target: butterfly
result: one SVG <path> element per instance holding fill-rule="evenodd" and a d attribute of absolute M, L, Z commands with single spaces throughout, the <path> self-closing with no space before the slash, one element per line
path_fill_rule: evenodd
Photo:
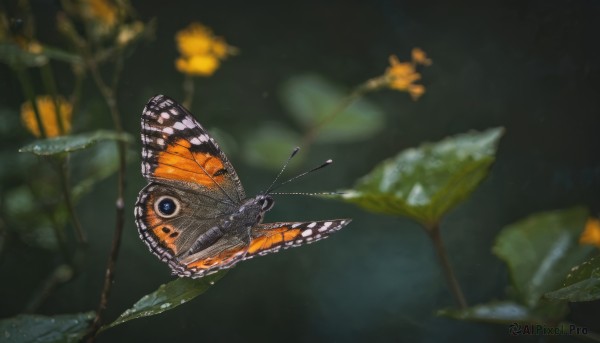
<path fill-rule="evenodd" d="M 215 141 L 184 107 L 167 96 L 158 95 L 150 98 L 143 111 L 141 121 L 142 159 L 141 169 L 143 177 L 149 182 L 140 192 L 135 207 L 135 219 L 139 234 L 152 253 L 168 265 L 174 274 L 179 276 L 197 278 L 231 267 L 244 260 L 317 241 L 346 226 L 352 219 L 338 219 L 319 221 L 262 223 L 265 213 L 273 207 L 275 200 L 266 192 L 247 199 L 241 183 L 232 165 Z"/>

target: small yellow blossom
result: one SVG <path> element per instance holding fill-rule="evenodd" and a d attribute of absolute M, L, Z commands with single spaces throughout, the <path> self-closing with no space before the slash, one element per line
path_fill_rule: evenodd
<path fill-rule="evenodd" d="M 106 26 L 111 28 L 115 26 L 118 20 L 118 8 L 109 0 L 87 0 L 83 3 L 87 5 L 84 12 L 86 17 L 93 20 L 97 21 Z"/>
<path fill-rule="evenodd" d="M 600 219 L 596 218 L 591 218 L 591 217 L 587 220 L 584 231 L 580 236 L 579 243 L 583 245 L 593 245 L 600 248 Z"/>
<path fill-rule="evenodd" d="M 122 25 L 116 39 L 118 45 L 122 47 L 127 45 L 141 34 L 144 30 L 144 25 L 141 21 L 136 21 L 129 25 Z"/>
<path fill-rule="evenodd" d="M 199 76 L 209 76 L 213 74 L 220 65 L 220 61 L 224 59 L 235 52 L 235 48 L 229 46 L 221 37 L 215 37 L 211 29 L 198 23 L 192 23 L 186 28 L 178 32 L 175 37 L 181 57 L 177 59 L 175 63 L 177 70 L 188 75 Z"/>
<path fill-rule="evenodd" d="M 412 50 L 412 62 L 400 62 L 397 56 L 393 55 L 389 58 L 390 65 L 386 70 L 384 75 L 385 85 L 392 89 L 408 92 L 413 100 L 415 101 L 425 93 L 425 88 L 423 85 L 415 84 L 415 82 L 421 79 L 421 74 L 416 71 L 417 64 L 425 65 L 429 65 L 433 62 L 427 58 L 425 52 L 417 47 Z"/>
<path fill-rule="evenodd" d="M 59 113 L 57 111 L 53 97 L 47 96 L 38 96 L 36 99 L 36 103 L 45 133 L 48 138 L 70 133 L 71 129 L 72 105 L 63 98 L 59 96 L 56 100 L 56 104 L 58 104 Z M 37 137 L 41 137 L 40 129 L 38 123 L 34 110 L 30 102 L 24 102 L 21 107 L 21 118 L 24 125 L 31 133 Z M 59 114 L 64 132 L 60 132 L 60 127 L 57 120 L 58 114 Z"/>
<path fill-rule="evenodd" d="M 390 62 L 390 67 L 386 70 L 386 74 L 389 80 L 389 87 L 395 89 L 402 91 L 408 91 L 410 85 L 421 78 L 420 74 L 416 72 L 415 68 L 413 64 L 408 62 L 401 63 L 396 56 L 392 55 L 389 60 Z"/>
<path fill-rule="evenodd" d="M 198 55 L 209 54 L 210 52 L 213 41 L 213 35 L 210 29 L 198 23 L 192 23 L 186 28 L 176 33 L 176 40 L 179 51 L 183 56 L 188 57 Z"/>
<path fill-rule="evenodd" d="M 408 91 L 412 99 L 416 101 L 420 97 L 425 93 L 425 87 L 422 85 L 414 84 L 410 84 L 412 85 L 409 85 Z"/>
<path fill-rule="evenodd" d="M 198 76 L 208 76 L 212 75 L 219 66 L 220 62 L 216 57 L 209 55 L 197 55 L 186 58 L 182 57 L 176 60 L 176 66 L 177 70 L 181 72 L 189 75 Z"/>
<path fill-rule="evenodd" d="M 413 48 L 411 53 L 412 59 L 413 62 L 417 64 L 422 64 L 420 65 L 428 66 L 432 64 L 432 60 L 428 58 L 427 57 L 426 53 L 420 48 Z"/>

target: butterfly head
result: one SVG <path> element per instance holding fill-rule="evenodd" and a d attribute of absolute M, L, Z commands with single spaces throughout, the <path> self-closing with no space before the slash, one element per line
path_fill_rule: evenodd
<path fill-rule="evenodd" d="M 241 205 L 238 212 L 250 220 L 251 220 L 253 225 L 261 223 L 264 217 L 265 213 L 271 209 L 274 205 L 274 201 L 272 197 L 264 194 L 260 194 L 255 197 L 248 199 L 245 203 Z"/>

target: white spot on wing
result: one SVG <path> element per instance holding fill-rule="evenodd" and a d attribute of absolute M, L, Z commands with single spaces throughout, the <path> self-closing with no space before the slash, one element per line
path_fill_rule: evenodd
<path fill-rule="evenodd" d="M 178 130 L 182 130 L 186 128 L 186 126 L 181 122 L 177 122 L 173 125 L 173 129 L 174 128 Z"/>
<path fill-rule="evenodd" d="M 189 118 L 186 118 L 182 121 L 183 125 L 184 125 L 189 128 L 195 128 L 196 126 L 194 122 Z"/>
<path fill-rule="evenodd" d="M 169 127 L 164 127 L 166 128 L 163 128 L 162 132 L 169 134 L 173 134 L 174 132 L 173 128 Z"/>
<path fill-rule="evenodd" d="M 321 226 L 318 230 L 318 232 L 322 232 L 328 230 L 328 229 L 332 224 L 332 222 L 325 222 L 322 227 Z"/>
<path fill-rule="evenodd" d="M 191 139 L 190 142 L 191 143 L 195 145 L 200 145 L 201 143 L 201 141 L 197 138 L 195 137 Z"/>
<path fill-rule="evenodd" d="M 170 115 L 166 112 L 162 112 L 161 115 L 161 117 L 165 119 L 169 119 L 170 117 Z"/>
<path fill-rule="evenodd" d="M 313 231 L 312 233 L 312 229 L 309 229 L 304 231 L 300 234 L 304 237 L 307 237 L 312 235 Z"/>
<path fill-rule="evenodd" d="M 315 222 L 310 223 L 307 227 L 309 228 L 312 228 L 316 226 L 318 224 Z"/>

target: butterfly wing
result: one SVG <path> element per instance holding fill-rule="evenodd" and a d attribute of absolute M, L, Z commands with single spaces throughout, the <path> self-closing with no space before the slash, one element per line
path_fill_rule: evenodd
<path fill-rule="evenodd" d="M 339 230 L 351 222 L 351 219 L 337 219 L 333 220 L 306 222 L 288 222 L 261 224 L 254 227 L 251 232 L 251 241 L 243 258 L 244 260 L 252 258 L 257 255 L 262 256 L 271 253 L 278 252 L 281 248 L 285 249 L 300 246 L 304 244 L 309 244 L 328 237 L 331 234 Z"/>
<path fill-rule="evenodd" d="M 332 233 L 341 229 L 349 223 L 351 219 L 337 219 L 333 220 L 308 222 L 287 222 L 263 224 L 256 225 L 251 231 L 251 240 L 249 244 L 245 243 L 233 236 L 225 236 L 212 246 L 181 261 L 178 266 L 171 266 L 175 273 L 181 276 L 201 277 L 215 272 L 232 267 L 241 261 L 276 252 L 283 248 L 297 247 L 304 244 L 309 244 L 328 237 Z"/>
<path fill-rule="evenodd" d="M 225 202 L 238 203 L 245 198 L 243 187 L 233 167 L 215 141 L 185 108 L 169 97 L 162 95 L 157 95 L 149 100 L 143 111 L 141 123 L 142 155 L 142 174 L 149 181 L 155 181 L 200 192 Z"/>
<path fill-rule="evenodd" d="M 150 183 L 139 194 L 135 208 L 136 222 L 140 236 L 154 254 L 174 268 L 182 269 L 178 262 L 196 242 L 217 237 L 209 231 L 218 225 L 219 220 L 236 209 L 245 195 L 237 174 L 225 155 L 213 139 L 186 109 L 170 98 L 162 95 L 157 95 L 149 100 L 142 114 L 142 174 Z M 156 203 L 163 196 L 168 196 L 176 200 L 181 209 L 178 215 L 171 218 L 159 215 L 156 210 Z"/>
<path fill-rule="evenodd" d="M 220 238 L 222 233 L 212 228 L 218 228 L 221 220 L 229 215 L 225 212 L 220 212 L 214 203 L 208 202 L 200 196 L 188 191 L 169 186 L 165 186 L 157 183 L 149 183 L 140 193 L 135 208 L 135 214 L 139 235 L 153 253 L 163 261 L 168 262 L 173 268 L 172 260 L 175 265 L 177 260 L 186 257 L 193 248 L 199 244 L 208 246 Z M 172 216 L 161 215 L 157 210 L 157 202 L 166 197 L 174 200 L 178 209 L 176 214 Z"/>

